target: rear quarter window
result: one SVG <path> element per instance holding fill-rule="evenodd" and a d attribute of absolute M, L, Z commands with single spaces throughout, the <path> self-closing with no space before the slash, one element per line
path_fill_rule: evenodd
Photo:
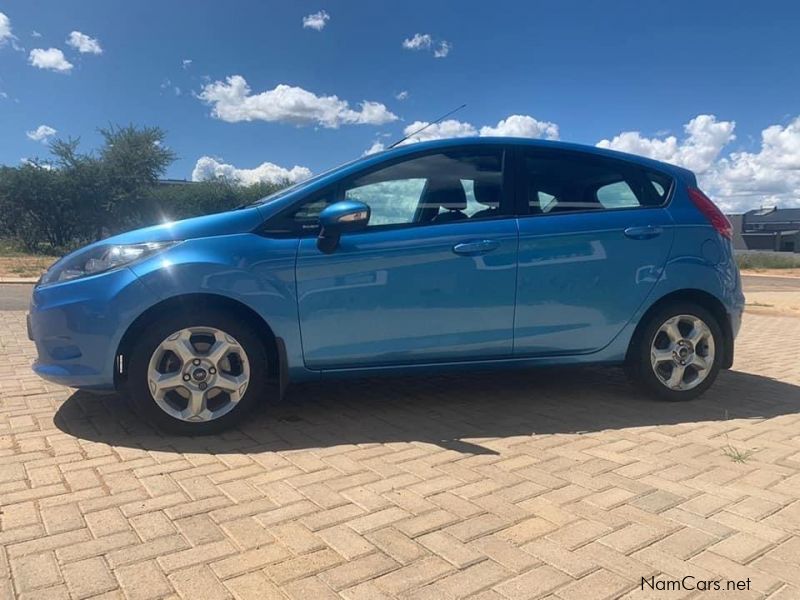
<path fill-rule="evenodd" d="M 672 178 L 662 173 L 647 171 L 646 170 L 645 175 L 650 184 L 655 195 L 659 199 L 661 206 L 667 202 L 674 183 Z"/>

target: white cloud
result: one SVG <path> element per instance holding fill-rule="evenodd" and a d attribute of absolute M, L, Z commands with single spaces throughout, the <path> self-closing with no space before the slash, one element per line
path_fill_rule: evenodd
<path fill-rule="evenodd" d="M 59 72 L 68 72 L 74 67 L 65 57 L 63 53 L 60 49 L 54 48 L 45 49 L 38 48 L 31 50 L 29 56 L 29 63 L 32 65 L 41 69 L 51 70 Z"/>
<path fill-rule="evenodd" d="M 485 126 L 480 129 L 480 136 L 504 136 L 534 138 L 542 138 L 550 140 L 555 140 L 559 139 L 559 128 L 555 123 L 543 121 L 539 121 L 532 117 L 527 115 L 512 115 L 498 122 L 495 127 Z"/>
<path fill-rule="evenodd" d="M 453 119 L 449 119 L 429 126 L 428 122 L 422 121 L 416 121 L 404 128 L 404 136 L 412 135 L 405 143 L 434 140 L 436 139 L 455 138 L 476 136 L 478 133 L 477 129 L 471 124 Z M 413 133 L 423 128 L 424 130 L 418 133 Z"/>
<path fill-rule="evenodd" d="M 380 152 L 386 149 L 382 141 L 376 140 L 363 154 L 364 156 L 369 155 Z"/>
<path fill-rule="evenodd" d="M 170 90 L 177 96 L 181 96 L 182 92 L 181 88 L 173 83 L 169 78 L 165 78 L 160 85 L 160 90 Z"/>
<path fill-rule="evenodd" d="M 100 54 L 103 52 L 98 40 L 78 31 L 72 31 L 66 41 L 67 44 L 77 50 L 81 53 Z"/>
<path fill-rule="evenodd" d="M 290 169 L 284 168 L 269 162 L 265 162 L 252 169 L 244 169 L 238 168 L 233 165 L 221 162 L 209 156 L 204 156 L 198 159 L 192 173 L 192 181 L 201 181 L 221 178 L 244 185 L 249 185 L 261 182 L 272 183 L 292 183 L 304 180 L 311 177 L 312 173 L 307 167 L 295 166 Z"/>
<path fill-rule="evenodd" d="M 302 20 L 303 28 L 308 28 L 320 31 L 324 28 L 330 19 L 330 15 L 324 10 L 305 16 Z"/>
<path fill-rule="evenodd" d="M 740 212 L 763 206 L 800 207 L 800 116 L 785 126 L 772 125 L 762 131 L 759 152 L 732 152 L 701 177 L 700 181 L 708 193 L 725 211 Z"/>
<path fill-rule="evenodd" d="M 14 39 L 14 34 L 13 36 L 10 20 L 4 13 L 0 12 L 0 46 Z"/>
<path fill-rule="evenodd" d="M 404 90 L 403 90 L 395 94 L 395 99 L 400 100 L 398 101 L 403 101 L 409 98 L 410 95 L 408 91 Z"/>
<path fill-rule="evenodd" d="M 598 146 L 637 154 L 689 168 L 697 174 L 700 187 L 726 212 L 742 212 L 762 206 L 800 207 L 800 116 L 785 125 L 772 125 L 762 130 L 760 147 L 756 152 L 734 151 L 725 156 L 722 150 L 735 139 L 733 121 L 718 121 L 714 115 L 699 115 L 684 125 L 685 137 L 681 141 L 675 136 L 647 138 L 636 132 L 624 132 L 610 140 L 602 140 Z"/>
<path fill-rule="evenodd" d="M 451 119 L 430 126 L 419 133 L 413 135 L 406 143 L 439 139 L 479 136 L 507 136 L 533 138 L 543 138 L 553 140 L 559 139 L 559 128 L 554 122 L 539 121 L 532 117 L 525 115 L 511 115 L 505 119 L 501 120 L 494 126 L 483 126 L 479 128 L 470 123 Z M 429 124 L 423 121 L 416 121 L 405 128 L 403 134 L 407 136 Z"/>
<path fill-rule="evenodd" d="M 796 118 L 784 127 L 777 125 L 770 126 L 762 131 L 762 147 L 758 156 L 760 161 L 769 163 L 782 170 L 800 170 L 800 116 Z"/>
<path fill-rule="evenodd" d="M 427 50 L 432 50 L 435 58 L 443 58 L 447 56 L 452 48 L 452 44 L 444 40 L 436 40 L 429 34 L 416 33 L 410 38 L 403 39 L 402 46 L 405 49 L 414 51 Z"/>
<path fill-rule="evenodd" d="M 341 100 L 336 96 L 319 96 L 300 87 L 279 84 L 274 89 L 251 95 L 251 90 L 244 77 L 237 75 L 228 77 L 225 81 L 216 81 L 203 86 L 199 98 L 212 107 L 212 116 L 228 122 L 237 122 L 258 120 L 289 123 L 297 125 L 317 125 L 327 128 L 337 128 L 341 125 L 354 124 L 364 124 L 381 125 L 398 119 L 386 106 L 380 103 L 368 101 L 360 102 L 360 110 L 353 110 L 347 101 Z"/>
<path fill-rule="evenodd" d="M 42 36 L 43 35 L 39 32 L 35 30 L 34 29 L 31 33 L 31 37 L 37 38 L 41 38 Z"/>
<path fill-rule="evenodd" d="M 726 145 L 735 139 L 735 121 L 718 121 L 714 115 L 706 115 L 700 114 L 684 125 L 684 130 L 688 136 L 680 143 L 674 135 L 663 138 L 647 138 L 635 131 L 623 132 L 610 140 L 604 139 L 598 142 L 597 146 L 645 156 L 684 167 L 701 174 L 713 165 Z"/>
<path fill-rule="evenodd" d="M 6 14 L 0 12 L 0 48 L 9 43 L 13 49 L 19 51 L 24 51 L 24 48 L 18 45 L 17 38 L 13 33 L 10 20 Z"/>
<path fill-rule="evenodd" d="M 51 163 L 47 162 L 43 162 L 38 159 L 23 158 L 20 159 L 20 163 L 23 165 L 27 165 L 49 171 L 54 170 L 55 167 Z"/>
<path fill-rule="evenodd" d="M 26 132 L 26 136 L 30 139 L 34 141 L 45 143 L 49 140 L 49 138 L 56 134 L 57 130 L 49 126 L 45 125 L 40 125 L 34 130 Z"/>
<path fill-rule="evenodd" d="M 405 39 L 402 43 L 402 48 L 410 50 L 419 50 L 432 48 L 431 47 L 433 43 L 433 37 L 429 34 L 425 34 L 415 33 L 413 37 Z"/>
<path fill-rule="evenodd" d="M 447 57 L 449 53 L 452 48 L 452 43 L 445 41 L 441 41 L 438 45 L 434 52 L 434 58 L 443 58 Z"/>

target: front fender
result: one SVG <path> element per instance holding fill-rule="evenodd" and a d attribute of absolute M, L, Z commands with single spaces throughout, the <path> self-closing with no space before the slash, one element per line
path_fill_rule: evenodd
<path fill-rule="evenodd" d="M 107 272 L 36 288 L 33 292 L 29 315 L 29 336 L 36 342 L 38 357 L 33 370 L 47 380 L 72 387 L 109 389 L 113 387 L 115 354 L 124 332 L 143 310 L 157 302 L 157 297 L 127 267 Z"/>
<path fill-rule="evenodd" d="M 286 349 L 287 365 L 293 380 L 308 376 L 303 365 L 298 318 L 295 279 L 295 265 L 298 243 L 298 239 L 272 239 L 249 233 L 245 233 L 186 241 L 157 256 L 131 267 L 143 284 L 157 296 L 159 302 L 182 295 L 193 294 L 212 294 L 226 297 L 242 303 L 263 318 L 277 337 L 282 339 Z"/>

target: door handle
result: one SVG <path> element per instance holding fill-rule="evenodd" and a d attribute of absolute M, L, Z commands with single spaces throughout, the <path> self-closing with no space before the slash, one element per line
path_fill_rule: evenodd
<path fill-rule="evenodd" d="M 643 240 L 652 239 L 660 235 L 663 231 L 662 227 L 653 226 L 630 227 L 624 230 L 624 235 L 629 238 L 639 240 Z"/>
<path fill-rule="evenodd" d="M 484 239 L 480 240 L 468 241 L 459 243 L 452 247 L 453 252 L 460 255 L 469 256 L 474 256 L 488 253 L 496 249 L 500 246 L 500 241 Z"/>

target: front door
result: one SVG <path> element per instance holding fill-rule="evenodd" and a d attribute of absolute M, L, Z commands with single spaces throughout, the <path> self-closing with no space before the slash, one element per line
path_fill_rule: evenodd
<path fill-rule="evenodd" d="M 512 355 L 517 253 L 517 223 L 508 211 L 510 200 L 504 192 L 503 148 L 484 146 L 473 151 L 441 151 L 419 155 L 355 176 L 340 186 L 336 193 L 310 210 L 301 210 L 304 219 L 312 219 L 326 203 L 339 199 L 356 199 L 371 206 L 371 219 L 366 230 L 343 236 L 337 249 L 331 255 L 320 252 L 313 236 L 300 240 L 296 271 L 299 316 L 306 367 L 314 369 L 327 369 L 494 358 Z"/>

